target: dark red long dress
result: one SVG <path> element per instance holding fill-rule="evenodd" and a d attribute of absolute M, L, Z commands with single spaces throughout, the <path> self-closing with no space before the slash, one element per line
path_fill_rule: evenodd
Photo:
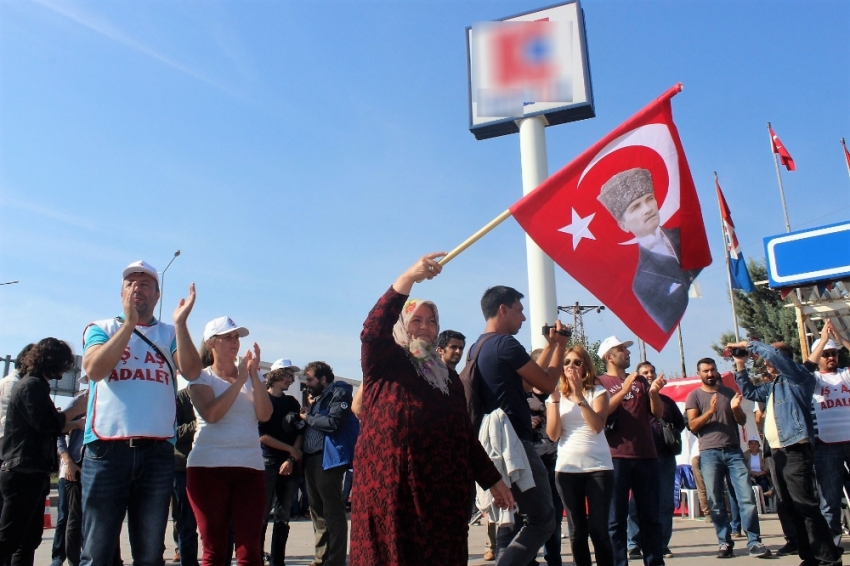
<path fill-rule="evenodd" d="M 370 312 L 361 335 L 364 391 L 361 432 L 356 446 L 352 498 L 350 566 L 462 566 L 468 563 L 468 517 L 471 503 L 473 478 L 486 489 L 502 479 L 471 430 L 463 387 L 457 374 L 452 370 L 448 396 L 433 387 L 417 374 L 408 354 L 393 341 L 392 330 L 407 298 L 390 288 Z"/>

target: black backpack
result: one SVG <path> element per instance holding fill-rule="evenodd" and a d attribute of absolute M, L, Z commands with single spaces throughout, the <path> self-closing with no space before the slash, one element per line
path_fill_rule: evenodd
<path fill-rule="evenodd" d="M 474 346 L 468 351 L 466 364 L 460 373 L 459 376 L 464 387 L 468 410 L 474 434 L 477 436 L 483 416 L 479 394 L 480 382 L 481 378 L 477 366 L 478 356 L 483 345 L 489 340 L 498 334 L 494 332 L 482 335 L 477 343 L 477 347 L 473 353 Z"/>

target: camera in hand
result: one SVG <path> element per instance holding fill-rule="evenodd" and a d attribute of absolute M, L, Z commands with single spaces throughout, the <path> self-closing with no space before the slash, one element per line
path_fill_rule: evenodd
<path fill-rule="evenodd" d="M 572 328 L 564 326 L 558 333 L 562 336 L 571 337 L 572 333 Z M 542 328 L 542 332 L 544 336 L 549 336 L 550 329 L 556 328 L 554 325 L 544 325 Z"/>
<path fill-rule="evenodd" d="M 724 352 L 724 357 L 745 357 L 749 354 L 745 348 L 726 348 Z"/>

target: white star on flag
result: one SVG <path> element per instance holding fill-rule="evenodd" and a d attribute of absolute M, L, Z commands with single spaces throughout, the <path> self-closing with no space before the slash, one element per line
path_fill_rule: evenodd
<path fill-rule="evenodd" d="M 595 240 L 596 239 L 589 229 L 589 225 L 595 216 L 595 212 L 584 218 L 582 218 L 573 207 L 572 212 L 572 223 L 559 229 L 559 231 L 573 235 L 573 249 L 575 251 L 580 241 L 584 238 Z"/>

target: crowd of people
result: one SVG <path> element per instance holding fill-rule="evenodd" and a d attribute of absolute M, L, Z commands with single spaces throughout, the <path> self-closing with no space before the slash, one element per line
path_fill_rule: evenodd
<path fill-rule="evenodd" d="M 441 330 L 437 304 L 410 296 L 414 284 L 441 274 L 440 252 L 421 257 L 392 283 L 368 314 L 361 333 L 363 381 L 356 393 L 321 360 L 298 367 L 281 358 L 263 375 L 258 344 L 240 347 L 250 332 L 225 315 L 207 323 L 197 349 L 186 325 L 196 299 L 193 285 L 174 311 L 172 326 L 153 317 L 160 294 L 157 270 L 141 260 L 122 271 L 122 316 L 90 323 L 84 331 L 83 367 L 89 387 L 62 412 L 55 407 L 48 385 L 75 365 L 71 346 L 52 337 L 27 346 L 16 359 L 14 372 L 0 381 L 0 494 L 0 565 L 31 565 L 43 532 L 42 513 L 52 474 L 58 468 L 62 518 L 53 549 L 54 566 L 122 564 L 120 538 L 126 518 L 133 564 L 162 566 L 170 507 L 180 564 L 203 565 L 244 565 L 285 565 L 293 501 L 303 480 L 315 537 L 313 566 L 461 566 L 469 562 L 468 522 L 478 512 L 488 524 L 488 542 L 483 557 L 501 566 L 534 564 L 541 549 L 547 566 L 561 566 L 562 516 L 576 566 L 625 566 L 631 558 L 656 566 L 669 559 L 681 433 L 687 427 L 699 440 L 699 455 L 692 464 L 702 506 L 717 534 L 719 559 L 733 556 L 735 539 L 745 537 L 750 557 L 799 554 L 803 566 L 841 564 L 841 498 L 850 446 L 850 371 L 837 368 L 838 343 L 850 345 L 828 321 L 805 363 L 794 362 L 786 345 L 749 341 L 730 345 L 739 393 L 724 385 L 714 360 L 705 357 L 696 364 L 701 384 L 687 396 L 684 415 L 663 390 L 667 382 L 646 360 L 630 371 L 632 342 L 610 336 L 594 352 L 606 370 L 600 375 L 589 351 L 558 321 L 545 330 L 546 347 L 529 353 L 515 338 L 525 319 L 521 293 L 507 286 L 490 287 L 481 298 L 484 331 L 468 348 L 465 367 L 458 373 L 468 341 L 460 331 Z M 753 486 L 776 499 L 786 545 L 772 552 L 762 542 Z M 748 421 L 741 400 L 754 401 L 758 431 L 751 431 L 747 454 L 741 448 L 741 427 Z M 753 378 L 748 359 L 762 358 L 767 377 Z M 308 397 L 300 400 L 287 393 L 299 374 Z M 269 514 L 274 514 L 269 554 L 263 554 Z M 350 537 L 346 484 L 352 466 Z M 178 373 L 189 385 L 178 390 Z"/>

